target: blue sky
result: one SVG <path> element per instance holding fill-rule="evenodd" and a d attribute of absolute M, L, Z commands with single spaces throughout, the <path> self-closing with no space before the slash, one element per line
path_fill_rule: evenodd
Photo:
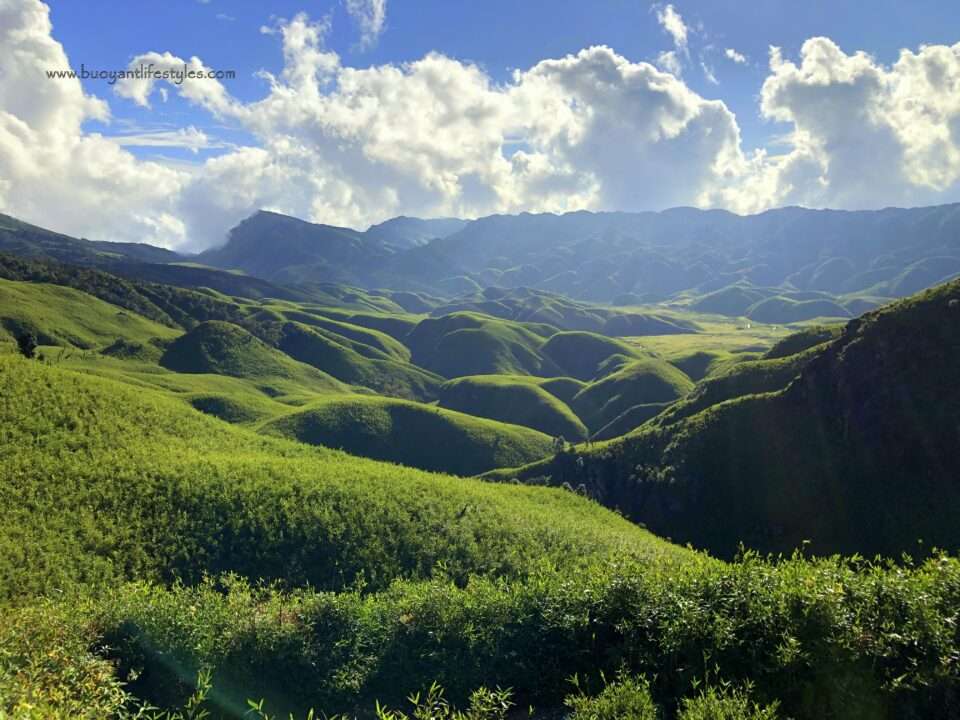
<path fill-rule="evenodd" d="M 657 21 L 654 3 L 631 0 L 547 1 L 485 0 L 481 2 L 451 2 L 447 0 L 392 0 L 384 30 L 373 47 L 360 48 L 358 27 L 349 16 L 343 2 L 308 2 L 284 0 L 268 3 L 239 0 L 177 0 L 176 5 L 89 0 L 82 3 L 61 0 L 50 3 L 54 31 L 75 66 L 81 61 L 92 67 L 123 68 L 133 56 L 148 50 L 169 51 L 181 57 L 200 56 L 209 67 L 237 70 L 237 79 L 228 82 L 230 92 L 247 102 L 261 98 L 266 83 L 255 75 L 259 69 L 279 72 L 284 62 L 277 38 L 260 33 L 261 27 L 304 11 L 317 19 L 330 15 L 332 27 L 326 44 L 356 67 L 414 61 L 433 51 L 479 64 L 497 81 L 508 81 L 511 69 L 531 67 L 543 58 L 560 57 L 593 45 L 607 45 L 630 60 L 655 62 L 658 53 L 671 48 L 671 39 Z M 747 150 L 765 145 L 784 128 L 760 117 L 757 96 L 767 72 L 768 47 L 780 46 L 788 57 L 795 57 L 806 38 L 827 35 L 848 51 L 863 49 L 885 64 L 895 60 L 900 49 L 960 41 L 960 4 L 933 0 L 810 1 L 780 0 L 703 0 L 673 4 L 691 30 L 689 46 L 693 67 L 684 73 L 686 83 L 705 97 L 723 99 L 736 114 Z M 227 131 L 201 110 L 176 101 L 146 113 L 127 100 L 112 103 L 115 116 L 146 125 L 153 123 L 190 124 L 231 140 L 247 137 Z M 723 56 L 725 48 L 734 48 L 750 60 L 738 66 Z M 161 152 L 187 158 L 189 154 L 170 149 L 132 149 L 145 156 Z M 87 92 L 106 95 L 103 80 L 85 81 Z M 711 68 L 720 85 L 707 81 L 699 61 Z"/>
<path fill-rule="evenodd" d="M 179 0 L 166 4 L 60 0 L 0 0 L 0 211 L 65 232 L 108 240 L 138 240 L 193 250 L 222 242 L 229 228 L 261 207 L 321 222 L 361 228 L 396 215 L 475 217 L 496 212 L 598 210 L 657 210 L 684 204 L 750 213 L 785 205 L 855 209 L 960 202 L 960 5 L 929 0 L 857 2 L 734 1 L 478 2 L 375 0 L 248 2 L 220 0 Z M 177 86 L 162 79 L 118 81 L 45 78 L 50 69 L 119 70 L 145 63 L 175 69 L 188 62 L 193 69 L 236 71 L 233 80 L 195 79 Z"/>

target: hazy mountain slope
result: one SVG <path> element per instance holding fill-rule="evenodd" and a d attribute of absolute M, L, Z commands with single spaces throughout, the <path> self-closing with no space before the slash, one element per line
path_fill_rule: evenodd
<path fill-rule="evenodd" d="M 462 294 L 451 301 L 433 306 L 429 313 L 436 316 L 462 311 L 478 312 L 509 320 L 550 324 L 560 329 L 589 331 L 612 336 L 664 334 L 695 332 L 698 325 L 687 318 L 654 309 L 625 309 L 605 307 L 573 300 L 558 294 L 524 287 L 512 288 L 487 287 L 481 292 Z"/>
<path fill-rule="evenodd" d="M 162 263 L 181 261 L 184 257 L 170 250 L 145 244 L 128 243 L 98 242 L 75 238 L 23 222 L 7 215 L 0 214 L 0 251 L 40 259 L 53 259 L 65 262 L 87 265 L 107 264 L 119 260 Z"/>
<path fill-rule="evenodd" d="M 813 551 L 894 555 L 919 551 L 918 542 L 950 549 L 960 548 L 956 519 L 960 504 L 956 447 L 960 425 L 960 365 L 955 361 L 960 348 L 960 284 L 957 280 L 851 321 L 838 338 L 810 351 L 801 367 L 788 369 L 799 376 L 780 391 L 732 398 L 666 427 L 646 427 L 595 452 L 585 452 L 582 465 L 570 454 L 518 472 L 497 473 L 502 477 L 551 476 L 553 482 L 585 483 L 595 496 L 655 530 L 728 556 L 734 553 L 739 542 L 768 551 L 789 550 L 810 539 Z M 770 363 L 790 365 L 791 356 Z"/>
<path fill-rule="evenodd" d="M 230 230 L 229 241 L 221 247 L 206 251 L 198 256 L 198 261 L 218 267 L 236 269 L 268 279 L 274 279 L 292 267 L 324 268 L 324 281 L 351 282 L 358 267 L 368 261 L 373 262 L 384 258 L 392 252 L 381 242 L 366 238 L 360 233 L 351 229 L 310 223 L 295 218 L 261 210 Z"/>
<path fill-rule="evenodd" d="M 424 219 L 404 216 L 400 216 L 372 226 L 366 231 L 366 235 L 399 248 L 407 248 L 422 245 L 432 240 L 449 236 L 463 228 L 469 221 L 453 218 Z"/>

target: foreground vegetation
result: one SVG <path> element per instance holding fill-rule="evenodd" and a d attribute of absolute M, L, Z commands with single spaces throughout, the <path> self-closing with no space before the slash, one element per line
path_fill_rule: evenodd
<path fill-rule="evenodd" d="M 54 712 L 81 706 L 88 717 L 108 717 L 133 704 L 127 693 L 157 705 L 179 707 L 187 701 L 199 673 L 210 672 L 214 690 L 208 704 L 217 716 L 242 717 L 251 698 L 271 713 L 305 715 L 309 707 L 364 716 L 373 715 L 375 698 L 384 706 L 403 707 L 405 694 L 440 683 L 454 704 L 463 704 L 476 688 L 510 688 L 512 701 L 537 713 L 559 708 L 566 700 L 580 716 L 670 718 L 949 718 L 957 698 L 960 642 L 954 617 L 960 598 L 960 566 L 954 559 L 934 558 L 916 568 L 875 565 L 861 561 L 792 559 L 774 564 L 749 555 L 730 565 L 695 559 L 675 565 L 638 564 L 632 561 L 596 562 L 576 572 L 545 570 L 513 582 L 475 576 L 464 585 L 439 576 L 429 581 L 397 581 L 381 592 L 278 591 L 227 577 L 190 587 L 133 584 L 101 597 L 42 603 L 4 612 L 0 660 L 0 690 L 9 710 L 32 703 Z M 710 705 L 768 709 L 695 715 L 693 707 Z"/>

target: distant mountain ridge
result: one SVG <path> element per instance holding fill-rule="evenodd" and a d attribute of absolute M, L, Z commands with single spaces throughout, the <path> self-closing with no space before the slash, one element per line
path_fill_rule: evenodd
<path fill-rule="evenodd" d="M 198 260 L 217 267 L 238 269 L 274 282 L 336 281 L 374 287 L 428 291 L 448 297 L 492 287 L 529 287 L 592 301 L 632 304 L 701 295 L 738 285 L 761 289 L 757 301 L 786 292 L 822 295 L 785 295 L 792 303 L 843 298 L 841 303 L 786 309 L 793 319 L 804 319 L 814 313 L 850 317 L 891 298 L 902 297 L 960 274 L 960 204 L 922 208 L 869 211 L 810 210 L 793 206 L 744 217 L 720 210 L 677 208 L 660 212 L 491 215 L 461 224 L 398 218 L 363 232 L 308 223 L 272 213 L 259 212 L 233 229 L 225 246 L 202 254 Z M 415 227 L 420 234 L 406 235 L 408 245 L 394 241 L 391 229 Z M 453 231 L 418 245 L 413 242 L 440 231 Z M 779 316 L 767 306 L 765 320 Z"/>
<path fill-rule="evenodd" d="M 848 318 L 960 275 L 960 204 L 868 211 L 810 210 L 794 206 L 743 217 L 726 211 L 676 208 L 659 212 L 573 212 L 562 215 L 546 214 L 492 215 L 474 220 L 393 218 L 363 231 L 315 223 L 268 211 L 259 211 L 231 229 L 226 244 L 189 257 L 150 245 L 81 241 L 0 215 L 0 252 L 100 267 L 125 276 L 194 287 L 210 287 L 233 295 L 282 297 L 302 292 L 295 288 L 328 282 L 417 293 L 474 304 L 485 288 L 532 289 L 597 303 L 628 305 L 664 302 L 705 312 L 783 324 L 821 317 Z"/>

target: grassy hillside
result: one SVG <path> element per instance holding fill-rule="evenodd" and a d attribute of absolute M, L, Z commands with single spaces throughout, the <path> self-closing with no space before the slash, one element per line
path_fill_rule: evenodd
<path fill-rule="evenodd" d="M 443 407 L 478 416 L 529 427 L 553 437 L 562 436 L 571 441 L 586 439 L 587 430 L 581 421 L 563 401 L 541 386 L 540 382 L 527 376 L 492 376 L 471 376 L 447 382 L 440 389 L 439 404 Z"/>
<path fill-rule="evenodd" d="M 600 370 L 600 366 L 614 356 L 621 356 L 626 359 L 638 357 L 636 350 L 625 342 L 586 332 L 563 332 L 552 335 L 543 346 L 541 352 L 564 370 L 566 374 L 581 380 L 588 381 L 596 378 Z"/>
<path fill-rule="evenodd" d="M 495 278 L 496 287 L 488 287 L 479 292 L 463 294 L 448 303 L 436 304 L 429 308 L 434 316 L 463 311 L 473 311 L 512 321 L 542 323 L 564 330 L 587 331 L 612 336 L 685 333 L 696 332 L 697 324 L 659 308 L 630 309 L 604 307 L 574 300 L 559 294 L 523 287 L 504 287 L 505 278 L 503 273 Z"/>
<path fill-rule="evenodd" d="M 598 430 L 603 427 L 634 406 L 672 402 L 682 397 L 693 389 L 694 383 L 679 370 L 662 359 L 650 357 L 627 362 L 614 372 L 581 390 L 572 400 L 572 407 L 591 430 Z"/>
<path fill-rule="evenodd" d="M 67 587 L 74 581 L 105 583 L 124 578 L 197 580 L 205 572 L 233 571 L 254 578 L 276 579 L 292 585 L 310 583 L 317 588 L 341 588 L 362 573 L 368 583 L 381 587 L 395 576 L 424 577 L 440 562 L 458 578 L 473 572 L 517 575 L 540 557 L 554 557 L 559 563 L 614 548 L 641 556 L 676 551 L 629 523 L 570 494 L 520 487 L 501 487 L 389 465 L 256 434 L 209 418 L 164 394 L 0 354 L 0 499 L 9 510 L 0 531 L 0 589 L 6 598 Z M 540 437 L 534 432 L 516 427 L 518 437 Z"/>
<path fill-rule="evenodd" d="M 329 375 L 303 363 L 298 362 L 270 347 L 239 326 L 222 321 L 209 321 L 198 325 L 188 332 L 170 343 L 159 362 L 164 367 L 180 373 L 206 373 L 251 379 L 284 378 L 293 380 L 315 391 L 339 390 L 345 392 L 349 389 Z"/>
<path fill-rule="evenodd" d="M 406 343 L 412 351 L 414 363 L 445 377 L 450 378 L 472 375 L 501 374 L 536 375 L 540 376 L 565 375 L 551 360 L 540 353 L 540 348 L 546 338 L 555 333 L 557 329 L 544 325 L 514 323 L 475 313 L 457 312 L 438 318 L 428 318 L 419 323 L 407 337 Z"/>
<path fill-rule="evenodd" d="M 442 379 L 431 372 L 407 363 L 385 358 L 372 358 L 365 356 L 327 331 L 300 323 L 289 322 L 274 325 L 264 331 L 278 348 L 294 359 L 312 366 L 346 383 L 366 387 L 388 396 L 420 400 L 430 400 L 434 398 Z"/>
<path fill-rule="evenodd" d="M 8 509 L 0 538 L 0 699 L 0 711 L 17 718 L 122 717 L 144 700 L 163 707 L 182 707 L 202 670 L 209 671 L 214 690 L 201 705 L 215 717 L 243 718 L 249 699 L 263 698 L 266 712 L 305 716 L 308 706 L 358 716 L 374 715 L 375 701 L 398 708 L 407 694 L 439 681 L 461 708 L 476 688 L 511 687 L 511 700 L 538 713 L 559 714 L 565 700 L 587 716 L 643 706 L 665 718 L 729 717 L 744 720 L 903 717 L 948 717 L 960 675 L 952 659 L 960 652 L 952 616 L 960 600 L 960 565 L 939 556 L 913 569 L 842 560 L 766 562 L 750 555 L 729 566 L 672 546 L 572 492 L 433 475 L 254 434 L 205 417 L 164 394 L 9 355 L 0 355 L 0 498 Z M 481 701 L 474 710 L 476 720 L 505 720 Z M 745 715 L 754 701 L 771 711 Z M 906 317 L 900 333 L 924 321 Z M 584 471 L 598 471 L 589 455 Z M 713 507 L 727 521 L 727 506 Z"/>
<path fill-rule="evenodd" d="M 399 463 L 407 466 L 462 475 L 474 475 L 493 468 L 528 462 L 544 457 L 551 451 L 551 438 L 534 430 L 418 403 L 388 398 L 352 396 L 328 398 L 270 421 L 261 426 L 262 432 L 298 440 L 310 444 L 338 448 L 355 455 Z"/>
<path fill-rule="evenodd" d="M 520 471 L 495 473 L 500 477 L 550 478 L 551 483 L 584 483 L 592 494 L 651 528 L 730 557 L 741 542 L 764 550 L 787 551 L 808 540 L 813 551 L 881 554 L 923 553 L 925 547 L 959 548 L 955 519 L 960 503 L 960 490 L 956 483 L 956 430 L 960 409 L 958 365 L 953 360 L 960 347 L 960 283 L 952 282 L 868 314 L 848 324 L 838 338 L 798 354 L 736 366 L 728 375 L 707 381 L 684 403 L 678 404 L 635 433 L 583 455 L 582 464 L 568 454 Z"/>
<path fill-rule="evenodd" d="M 89 349 L 109 344 L 119 337 L 144 342 L 154 337 L 171 338 L 179 334 L 176 330 L 90 296 L 71 288 L 48 284 L 0 280 L 0 332 L 10 337 L 26 331 L 34 332 L 41 344 L 68 346 Z"/>
<path fill-rule="evenodd" d="M 0 718 L 52 718 L 209 718 L 338 716 L 398 720 L 506 720 L 521 715 L 578 720 L 862 720 L 954 717 L 960 685 L 960 642 L 954 617 L 960 602 L 960 563 L 927 550 L 933 543 L 956 551 L 958 386 L 960 282 L 868 315 L 844 327 L 790 328 L 695 315 L 697 334 L 670 331 L 622 340 L 472 312 L 427 319 L 403 312 L 391 293 L 330 285 L 303 288 L 315 301 L 234 298 L 219 292 L 121 280 L 103 273 L 0 263 L 35 280 L 55 278 L 123 304 L 111 306 L 77 290 L 27 283 L 18 310 L 57 343 L 81 341 L 101 351 L 49 353 L 43 362 L 15 356 L 6 332 L 0 339 L 0 499 L 7 511 L 0 527 Z M 662 290 L 655 276 L 673 267 L 688 281 L 706 272 L 657 252 L 592 258 L 582 274 L 621 288 L 629 272 Z M 816 553 L 913 553 L 923 563 L 759 558 L 737 546 L 789 551 L 807 538 Z M 809 302 L 863 259 L 819 259 L 796 276 L 795 302 Z M 492 483 L 388 464 L 305 443 L 320 443 L 406 463 L 466 474 L 543 459 L 490 477 L 527 483 Z M 554 453 L 549 435 L 496 418 L 583 438 L 582 416 L 600 440 L 643 426 L 626 437 Z M 558 313 L 568 308 L 534 292 L 483 296 L 512 310 L 522 294 Z M 725 563 L 659 539 L 602 503 L 668 537 L 731 557 Z M 496 269 L 507 279 L 545 273 L 547 266 L 504 259 Z M 142 704 L 181 709 L 207 677 L 214 688 L 180 715 L 157 716 Z M 451 404 L 494 419 L 372 394 L 369 388 Z M 449 362 L 453 380 L 413 365 L 418 356 Z M 459 377 L 472 361 L 512 374 Z M 433 309 L 442 304 L 421 292 L 403 302 Z M 667 320 L 686 312 L 677 306 L 659 314 Z M 745 269 L 756 277 L 782 269 Z M 420 691 L 415 710 L 404 698 Z"/>

